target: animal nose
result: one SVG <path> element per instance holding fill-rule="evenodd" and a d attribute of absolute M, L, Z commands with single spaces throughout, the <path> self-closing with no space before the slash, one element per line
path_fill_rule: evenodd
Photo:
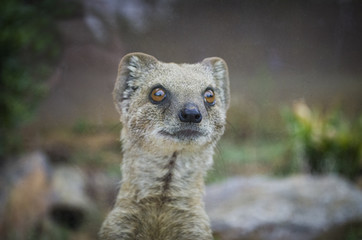
<path fill-rule="evenodd" d="M 178 115 L 181 122 L 200 123 L 202 119 L 202 115 L 196 105 L 191 103 L 187 103 L 184 107 L 179 113 Z"/>

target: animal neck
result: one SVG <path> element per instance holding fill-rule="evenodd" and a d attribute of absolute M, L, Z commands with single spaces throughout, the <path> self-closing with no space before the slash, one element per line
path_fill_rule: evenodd
<path fill-rule="evenodd" d="M 188 199 L 201 200 L 204 190 L 204 177 L 207 171 L 212 166 L 212 157 L 213 153 L 212 146 L 209 146 L 196 152 L 190 152 L 185 150 L 173 151 L 166 153 L 159 154 L 152 151 L 147 151 L 141 148 L 134 147 L 125 149 L 123 156 L 122 171 L 122 185 L 119 196 L 134 199 L 137 201 L 147 198 L 157 198 L 163 201 L 179 199 Z"/>

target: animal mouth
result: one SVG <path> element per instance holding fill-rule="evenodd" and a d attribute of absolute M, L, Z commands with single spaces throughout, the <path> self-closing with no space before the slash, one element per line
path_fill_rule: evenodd
<path fill-rule="evenodd" d="M 160 131 L 160 135 L 161 133 L 162 135 L 176 138 L 184 140 L 189 139 L 194 139 L 198 137 L 204 136 L 204 134 L 198 130 L 192 129 L 184 129 L 180 130 L 173 132 L 172 133 L 164 130 Z"/>

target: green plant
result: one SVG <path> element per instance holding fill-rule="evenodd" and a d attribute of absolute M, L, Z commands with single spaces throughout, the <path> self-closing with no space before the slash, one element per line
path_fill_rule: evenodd
<path fill-rule="evenodd" d="M 60 54 L 61 46 L 61 42 L 56 30 L 55 21 L 56 17 L 63 17 L 72 11 L 73 6 L 60 8 L 61 1 L 55 0 L 25 1 L 23 0 L 3 0 L 1 3 L 0 14 L 0 79 L 1 83 L 0 94 L 0 160 L 7 155 L 17 152 L 21 147 L 21 135 L 19 129 L 32 120 L 33 114 L 40 100 L 46 94 L 46 85 L 44 81 L 50 74 Z"/>
<path fill-rule="evenodd" d="M 313 174 L 321 174 L 334 172 L 351 179 L 355 178 L 361 169 L 362 129 L 361 121 L 354 122 L 348 121 L 341 111 L 336 110 L 324 113 L 316 110 L 312 110 L 303 102 L 298 102 L 293 106 L 293 111 L 289 111 L 285 114 L 288 124 L 288 131 L 293 141 L 294 147 L 294 160 L 300 162 Z"/>
<path fill-rule="evenodd" d="M 214 162 L 213 167 L 209 172 L 207 176 L 206 182 L 211 183 L 221 181 L 229 177 L 236 175 L 267 174 L 275 174 L 282 175 L 279 166 L 280 166 L 279 162 L 283 160 L 288 148 L 288 144 L 286 144 L 285 140 L 273 141 L 261 139 L 241 142 L 235 142 L 230 140 L 222 139 L 219 143 L 216 151 L 214 155 Z"/>
<path fill-rule="evenodd" d="M 92 133 L 96 132 L 97 128 L 97 126 L 93 124 L 86 119 L 80 119 L 76 120 L 72 128 L 72 131 L 77 134 L 83 134 Z"/>

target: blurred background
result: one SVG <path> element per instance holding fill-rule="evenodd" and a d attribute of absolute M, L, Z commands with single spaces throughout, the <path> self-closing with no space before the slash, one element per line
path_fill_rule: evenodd
<path fill-rule="evenodd" d="M 193 63 L 212 56 L 222 57 L 229 65 L 232 99 L 226 131 L 216 150 L 214 168 L 207 176 L 206 204 L 216 239 L 362 239 L 362 2 L 358 0 L 272 0 L 262 1 L 242 0 L 183 0 L 3 0 L 0 9 L 1 86 L 0 91 L 0 239 L 95 239 L 101 224 L 114 202 L 120 180 L 121 144 L 118 139 L 121 126 L 111 96 L 120 59 L 129 52 L 145 52 L 165 62 Z M 242 207 L 249 209 L 238 214 Z"/>

